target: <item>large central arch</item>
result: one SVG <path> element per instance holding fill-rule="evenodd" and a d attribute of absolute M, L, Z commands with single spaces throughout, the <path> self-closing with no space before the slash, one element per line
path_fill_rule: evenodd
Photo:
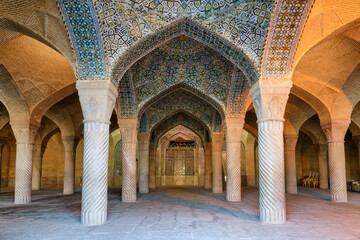
<path fill-rule="evenodd" d="M 248 81 L 252 84 L 258 80 L 259 76 L 259 70 L 250 58 L 239 48 L 217 34 L 204 27 L 197 23 L 186 18 L 182 18 L 164 27 L 163 27 L 139 41 L 125 52 L 116 62 L 111 72 L 111 78 L 115 85 L 118 86 L 121 79 L 127 70 L 137 61 L 149 53 L 163 44 L 178 36 L 185 35 L 198 41 L 217 51 L 240 69 L 245 75 Z"/>

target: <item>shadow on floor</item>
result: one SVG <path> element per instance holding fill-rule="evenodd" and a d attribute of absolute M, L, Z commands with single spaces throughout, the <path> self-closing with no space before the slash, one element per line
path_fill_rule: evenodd
<path fill-rule="evenodd" d="M 330 201 L 330 196 L 327 196 L 320 193 L 318 193 L 314 191 L 308 189 L 302 188 L 298 188 L 298 192 L 308 195 L 322 199 L 329 201 Z"/>
<path fill-rule="evenodd" d="M 173 204 L 186 207 L 203 210 L 205 211 L 222 214 L 238 218 L 255 222 L 259 222 L 259 216 L 232 209 L 206 204 L 187 200 L 182 199 L 168 196 L 158 193 L 153 193 L 149 195 L 145 195 L 141 196 L 142 199 L 152 201 L 161 202 L 169 204 Z"/>
<path fill-rule="evenodd" d="M 200 195 L 210 197 L 223 201 L 224 201 L 227 199 L 223 196 L 217 195 L 209 192 L 201 191 L 198 190 L 198 191 L 190 189 L 181 189 L 184 191 L 191 193 Z"/>

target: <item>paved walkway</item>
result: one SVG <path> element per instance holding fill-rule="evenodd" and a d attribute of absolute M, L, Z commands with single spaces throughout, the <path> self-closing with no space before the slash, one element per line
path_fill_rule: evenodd
<path fill-rule="evenodd" d="M 259 223 L 258 198 L 258 188 L 243 188 L 243 200 L 239 203 L 226 202 L 223 194 L 216 194 L 200 189 L 176 188 L 178 189 L 159 189 L 147 194 L 139 194 L 137 203 L 121 203 L 120 192 L 115 190 L 109 190 L 108 223 L 101 226 L 84 226 L 80 224 L 80 193 L 68 196 L 61 195 L 61 191 L 33 191 L 33 203 L 26 205 L 13 205 L 13 193 L 7 192 L 0 194 L 0 240 L 20 239 L 22 240 L 33 239 L 39 240 L 44 239 L 77 239 L 81 240 L 96 239 L 214 239 L 293 239 L 360 239 L 360 193 L 349 193 L 349 204 L 329 202 L 328 191 L 319 189 L 313 190 L 299 188 L 300 193 L 296 195 L 292 194 L 287 194 L 287 223 L 283 225 L 271 225 Z"/>

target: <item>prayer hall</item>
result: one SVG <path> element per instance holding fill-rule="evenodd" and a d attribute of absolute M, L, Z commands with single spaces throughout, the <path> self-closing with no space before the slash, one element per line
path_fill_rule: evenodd
<path fill-rule="evenodd" d="M 360 0 L 0 0 L 0 239 L 13 240 L 157 239 L 170 240 L 199 239 L 204 240 L 273 239 L 360 239 L 360 101 Z"/>

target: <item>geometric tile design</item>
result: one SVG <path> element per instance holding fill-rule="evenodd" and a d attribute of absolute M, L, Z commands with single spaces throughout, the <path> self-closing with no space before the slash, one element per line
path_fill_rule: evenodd
<path fill-rule="evenodd" d="M 123 118 L 135 118 L 136 116 L 136 110 L 133 87 L 132 82 L 130 78 L 130 74 L 128 73 L 127 72 L 121 80 L 118 89 L 118 96 L 117 100 L 119 109 L 119 115 Z"/>
<path fill-rule="evenodd" d="M 69 0 L 63 0 L 57 2 L 64 21 L 65 22 L 65 26 L 68 32 L 76 59 L 77 66 L 76 73 L 78 80 L 86 79 L 101 78 L 98 76 L 103 76 L 102 78 L 107 75 L 106 62 L 105 55 L 101 38 L 101 34 L 95 11 L 91 1 L 81 0 L 77 0 L 76 2 Z"/>
<path fill-rule="evenodd" d="M 271 26 L 269 30 L 268 36 L 262 59 L 261 72 L 262 77 L 269 78 L 273 77 L 280 78 L 289 78 L 293 59 L 299 39 L 308 16 L 314 0 L 298 0 L 296 1 L 285 0 L 279 1 L 271 20 Z"/>
<path fill-rule="evenodd" d="M 147 133 L 149 129 L 148 119 L 147 114 L 147 112 L 144 112 L 141 117 L 140 120 L 139 124 L 139 128 L 138 132 L 141 133 Z"/>
<path fill-rule="evenodd" d="M 219 0 L 215 1 L 211 0 L 176 0 L 172 1 L 156 0 L 135 1 L 131 0 L 115 1 L 111 1 L 93 0 L 94 4 L 100 24 L 104 45 L 107 50 L 107 54 L 108 62 L 112 65 L 130 48 L 147 36 L 156 32 L 160 29 L 177 21 L 186 18 L 207 30 L 227 41 L 238 49 L 242 49 L 246 55 L 250 57 L 259 70 L 261 56 L 275 0 L 263 0 L 259 1 L 241 0 Z M 202 29 L 198 28 L 194 35 L 201 35 Z"/>
<path fill-rule="evenodd" d="M 217 112 L 215 112 L 213 116 L 213 121 L 212 130 L 213 132 L 217 131 L 221 131 L 222 129 L 222 120 L 220 114 Z"/>
<path fill-rule="evenodd" d="M 205 45 L 185 36 L 181 36 L 171 40 L 153 51 L 134 64 L 130 69 L 134 87 L 136 104 L 140 105 L 167 88 L 179 83 L 185 83 L 214 98 L 225 108 L 230 87 L 231 77 L 233 65 L 219 54 Z"/>
<path fill-rule="evenodd" d="M 194 150 L 192 149 L 173 150 L 167 147 L 166 151 L 165 174 L 167 176 L 193 176 L 194 174 Z"/>
<path fill-rule="evenodd" d="M 259 77 L 258 71 L 259 67 L 255 65 L 249 57 L 239 48 L 217 34 L 212 32 L 207 28 L 197 23 L 186 18 L 183 18 L 164 27 L 158 30 L 156 34 L 152 34 L 138 42 L 138 43 L 130 48 L 118 58 L 115 66 L 113 67 L 111 79 L 117 85 L 123 75 L 137 60 L 146 55 L 154 49 L 160 46 L 171 39 L 183 35 L 188 36 L 195 40 L 208 46 L 213 49 L 214 49 L 244 72 L 249 82 L 252 83 L 256 82 Z"/>
<path fill-rule="evenodd" d="M 244 116 L 245 112 L 245 104 L 246 98 L 248 94 L 250 86 L 245 76 L 240 70 L 236 69 L 235 68 L 233 75 L 233 80 L 232 80 L 230 92 L 227 105 L 226 115 L 231 117 L 232 116 Z"/>

